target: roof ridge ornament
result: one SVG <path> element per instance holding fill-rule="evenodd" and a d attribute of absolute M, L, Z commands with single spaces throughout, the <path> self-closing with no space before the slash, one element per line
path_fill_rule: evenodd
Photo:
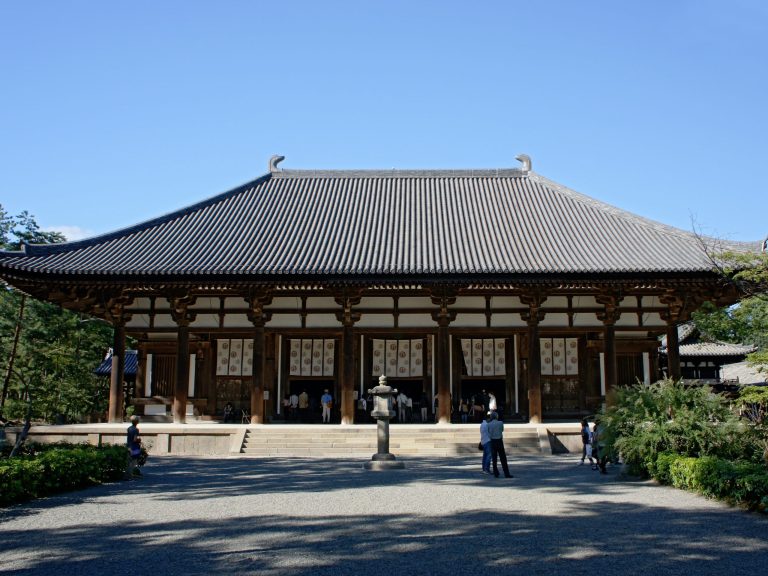
<path fill-rule="evenodd" d="M 273 155 L 269 161 L 269 172 L 274 173 L 278 171 L 277 165 L 285 159 L 285 156 L 279 155 Z"/>
<path fill-rule="evenodd" d="M 531 159 L 528 155 L 524 154 L 520 154 L 515 158 L 522 163 L 521 171 L 527 174 L 527 173 L 531 171 L 532 164 Z"/>

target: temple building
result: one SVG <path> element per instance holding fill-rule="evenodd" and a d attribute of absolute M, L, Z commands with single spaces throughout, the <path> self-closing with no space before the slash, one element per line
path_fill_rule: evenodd
<path fill-rule="evenodd" d="M 180 424 L 192 415 L 217 416 L 228 402 L 258 425 L 285 417 L 281 399 L 304 390 L 315 399 L 327 388 L 334 399 L 334 421 L 355 423 L 357 401 L 382 375 L 418 403 L 426 397 L 439 422 L 450 422 L 452 403 L 486 391 L 494 393 L 505 418 L 536 422 L 594 414 L 615 386 L 659 378 L 659 336 L 665 335 L 669 375 L 679 377 L 678 328 L 703 302 L 732 303 L 740 296 L 715 270 L 702 237 L 655 222 L 579 194 L 532 171 L 530 157 L 520 155 L 520 168 L 491 170 L 282 170 L 280 156 L 270 159 L 268 173 L 230 191 L 135 226 L 85 240 L 55 245 L 28 245 L 20 252 L 0 252 L 0 278 L 34 297 L 108 320 L 114 327 L 109 420 L 122 419 L 126 335 L 138 341 L 134 405 L 138 414 L 169 414 Z M 729 243 L 730 250 L 759 251 L 760 243 Z"/>

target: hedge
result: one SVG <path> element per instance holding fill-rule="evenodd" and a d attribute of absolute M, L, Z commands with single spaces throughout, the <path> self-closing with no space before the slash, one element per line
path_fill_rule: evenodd
<path fill-rule="evenodd" d="M 710 456 L 696 458 L 669 453 L 658 454 L 656 461 L 648 463 L 648 470 L 655 479 L 663 484 L 668 484 L 678 488 L 694 491 L 710 497 L 724 500 L 753 509 L 764 511 L 768 508 L 768 470 L 762 465 L 749 462 L 734 462 Z"/>
<path fill-rule="evenodd" d="M 15 457 L 0 459 L 0 505 L 6 505 L 61 492 L 73 490 L 122 479 L 127 470 L 127 454 L 124 446 L 112 445 L 98 447 L 82 444 L 84 445 L 57 446 Z"/>

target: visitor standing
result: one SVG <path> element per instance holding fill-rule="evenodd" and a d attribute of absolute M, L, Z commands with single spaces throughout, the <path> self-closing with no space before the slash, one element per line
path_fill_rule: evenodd
<path fill-rule="evenodd" d="M 322 415 L 322 423 L 330 423 L 331 411 L 333 398 L 330 394 L 328 389 L 324 389 L 324 393 L 321 397 Z"/>
<path fill-rule="evenodd" d="M 127 430 L 127 439 L 126 444 L 129 452 L 128 471 L 128 479 L 132 479 L 136 477 L 141 477 L 142 473 L 139 469 L 139 460 L 141 456 L 141 439 L 138 427 L 140 418 L 134 414 L 130 419 L 131 424 Z"/>
<path fill-rule="evenodd" d="M 488 428 L 491 444 L 493 467 L 493 473 L 496 478 L 500 476 L 497 465 L 497 460 L 500 459 L 505 478 L 513 477 L 509 471 L 507 459 L 503 442 L 503 434 L 504 424 L 499 420 L 497 412 L 491 412 L 490 416 L 491 420 L 488 424 Z"/>
<path fill-rule="evenodd" d="M 427 394 L 423 391 L 420 399 L 421 419 L 421 423 L 426 423 L 428 419 L 429 409 L 429 402 Z"/>
<path fill-rule="evenodd" d="M 294 391 L 290 396 L 289 401 L 290 399 L 290 404 L 289 409 L 290 419 L 294 421 L 298 419 L 298 409 L 299 399 L 297 394 Z"/>
<path fill-rule="evenodd" d="M 489 474 L 491 473 L 490 466 L 492 452 L 491 447 L 491 441 L 488 428 L 489 418 L 487 418 L 482 420 L 480 427 L 480 444 L 483 450 L 482 463 L 482 472 Z"/>
<path fill-rule="evenodd" d="M 309 401 L 309 397 L 305 388 L 301 393 L 298 398 L 298 406 L 300 418 L 301 422 L 306 422 L 308 417 Z"/>

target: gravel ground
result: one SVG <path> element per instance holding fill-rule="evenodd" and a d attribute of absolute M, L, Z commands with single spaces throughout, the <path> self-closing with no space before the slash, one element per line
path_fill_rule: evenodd
<path fill-rule="evenodd" d="M 571 457 L 540 457 L 511 461 L 513 480 L 482 475 L 478 458 L 407 460 L 405 470 L 382 472 L 363 471 L 362 461 L 291 459 L 152 457 L 141 480 L 102 486 L 0 510 L 0 574 L 37 575 L 141 575 L 254 574 L 276 575 L 447 574 L 601 574 L 712 574 L 763 573 L 768 562 L 768 518 L 654 483 L 621 478 L 616 467 L 603 476 Z"/>

